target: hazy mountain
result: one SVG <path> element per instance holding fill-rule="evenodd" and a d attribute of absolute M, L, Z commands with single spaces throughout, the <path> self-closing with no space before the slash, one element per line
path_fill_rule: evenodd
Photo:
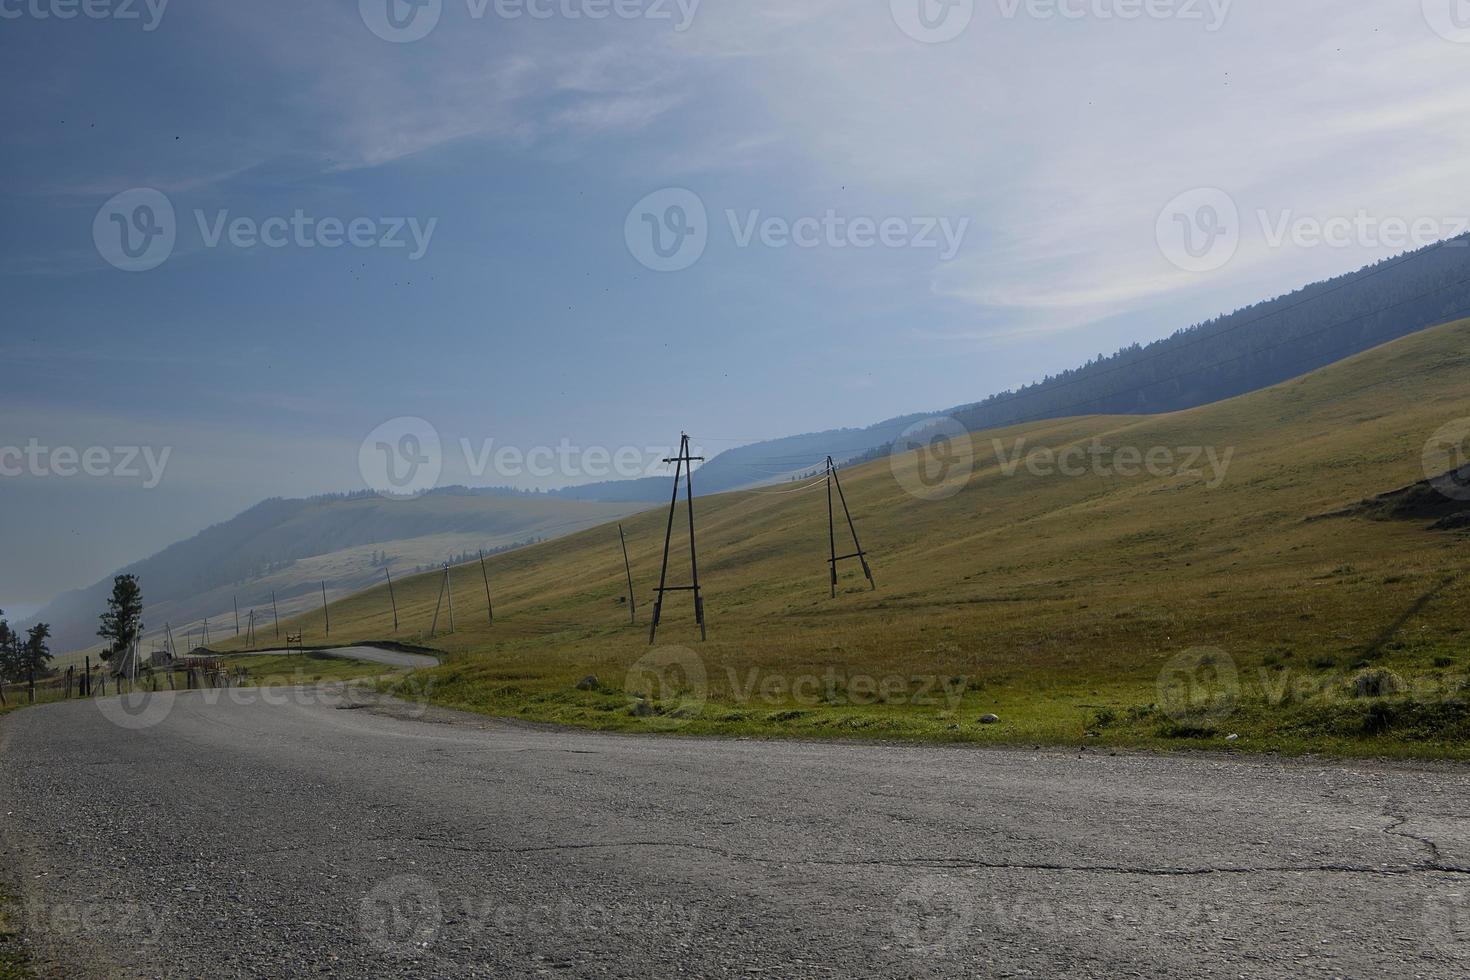
<path fill-rule="evenodd" d="M 1470 235 L 1405 254 L 1181 330 L 1168 338 L 1146 345 L 1136 344 L 1061 374 L 969 405 L 886 420 L 866 428 L 833 430 L 756 443 L 715 457 L 695 477 L 696 493 L 709 493 L 741 487 L 811 468 L 829 453 L 841 461 L 885 454 L 890 443 L 915 421 L 936 414 L 951 415 L 972 431 L 1017 423 L 1092 414 L 1153 414 L 1190 408 L 1268 387 L 1409 334 L 1470 314 Z M 669 480 L 645 479 L 583 486 L 557 492 L 568 499 L 657 502 L 669 496 Z"/>
<path fill-rule="evenodd" d="M 879 456 L 907 427 L 933 414 L 950 414 L 972 430 L 1078 415 L 1160 413 L 1190 408 L 1264 388 L 1417 331 L 1470 313 L 1470 241 L 1470 235 L 1391 259 L 1188 328 L 1154 344 L 1134 345 L 1035 384 L 942 412 L 900 416 L 863 428 L 844 428 L 765 441 L 715 455 L 695 473 L 696 493 L 714 493 L 818 470 L 829 453 L 840 462 Z M 483 547 L 488 551 L 595 525 L 667 499 L 672 485 L 667 476 L 590 484 L 543 494 L 501 489 L 445 488 L 413 501 L 387 501 L 370 494 L 268 501 L 125 569 L 143 577 L 150 629 L 228 613 L 231 632 L 236 596 L 243 610 L 266 607 L 273 590 L 282 615 L 318 604 L 323 579 L 330 599 L 381 579 L 384 569 L 411 572 Z M 62 595 L 31 618 L 52 622 L 58 650 L 92 645 L 95 621 L 110 586 L 111 577 L 89 588 Z"/>
<path fill-rule="evenodd" d="M 213 626 L 233 636 L 235 604 L 238 600 L 243 628 L 253 607 L 258 630 L 272 622 L 271 595 L 282 617 L 320 603 L 322 581 L 330 599 L 384 579 L 384 568 L 393 574 L 409 574 L 483 550 L 488 553 L 535 540 L 545 540 L 602 523 L 641 509 L 641 505 L 585 503 L 511 491 L 446 488 L 413 500 L 388 500 L 371 493 L 267 500 L 226 521 L 118 571 L 140 576 L 145 597 L 145 623 L 150 635 L 169 622 L 182 637 L 211 616 Z M 94 646 L 97 619 L 111 590 L 112 575 L 90 587 L 61 595 L 30 618 L 53 624 L 53 649 L 63 651 Z"/>

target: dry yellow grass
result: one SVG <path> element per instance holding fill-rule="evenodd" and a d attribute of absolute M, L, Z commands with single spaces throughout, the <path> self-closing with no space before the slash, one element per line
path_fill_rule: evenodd
<path fill-rule="evenodd" d="M 1079 739 L 1092 727 L 1103 742 L 1156 743 L 1169 723 L 1146 711 L 1165 665 L 1191 647 L 1215 647 L 1237 671 L 1243 702 L 1220 722 L 1220 734 L 1240 729 L 1246 746 L 1457 753 L 1453 733 L 1365 739 L 1267 703 L 1276 687 L 1340 689 L 1357 664 L 1381 664 L 1444 690 L 1453 685 L 1466 642 L 1465 537 L 1427 529 L 1429 521 L 1389 522 L 1319 516 L 1424 477 L 1421 457 L 1433 432 L 1470 415 L 1470 321 L 1426 331 L 1271 389 L 1203 408 L 1163 416 L 1067 418 L 972 435 L 975 470 L 958 494 L 940 501 L 917 498 L 903 487 L 916 454 L 844 470 L 844 487 L 881 588 L 874 593 L 850 566 L 835 601 L 828 596 L 825 495 L 733 493 L 695 500 L 710 639 L 701 645 L 687 594 L 670 596 L 658 640 L 695 649 L 709 681 L 705 707 L 687 717 L 629 712 L 622 692 L 629 669 L 644 653 L 667 511 L 656 510 L 625 520 L 639 602 L 637 627 L 617 600 L 626 590 L 615 525 L 494 558 L 488 564 L 497 622 L 488 624 L 479 564 L 454 568 L 455 632 L 428 637 L 440 580 L 433 574 L 395 583 L 401 626 L 395 634 L 385 587 L 360 593 L 331 606 L 332 641 L 391 639 L 436 647 L 453 656 L 435 676 L 440 699 L 474 708 L 610 727 L 817 734 L 823 731 L 1009 740 Z M 1003 465 L 1021 439 L 1028 451 L 1092 445 L 1147 452 L 1209 447 L 1230 463 L 1216 487 L 1207 456 L 1202 474 L 1039 473 Z M 964 679 L 959 702 L 916 706 L 909 695 L 870 705 L 748 695 L 830 670 L 843 677 Z M 670 564 L 674 583 L 688 581 L 682 505 Z M 311 644 L 327 641 L 319 611 L 290 622 Z M 991 709 L 1004 718 L 1001 726 L 975 728 L 975 716 Z M 596 674 L 605 691 L 576 692 L 574 681 Z M 1129 725 L 1106 719 L 1139 708 Z"/>

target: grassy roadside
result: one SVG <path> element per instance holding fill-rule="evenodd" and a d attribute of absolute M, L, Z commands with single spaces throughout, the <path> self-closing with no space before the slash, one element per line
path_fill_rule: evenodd
<path fill-rule="evenodd" d="M 1354 506 L 1423 479 L 1444 433 L 1470 417 L 1469 321 L 1425 331 L 1264 391 L 1172 415 L 1064 418 L 985 432 L 950 447 L 966 464 L 936 482 L 915 453 L 843 469 L 843 487 L 880 588 L 872 592 L 847 563 L 834 599 L 827 582 L 828 513 L 822 492 L 725 493 L 697 500 L 700 568 L 710 635 L 701 643 L 687 592 L 670 595 L 653 655 L 648 645 L 649 595 L 659 576 L 667 511 L 625 518 L 639 622 L 631 625 L 617 527 L 594 529 L 449 571 L 456 630 L 447 633 L 442 573 L 407 578 L 342 599 L 329 608 L 333 640 L 393 639 L 442 649 L 448 662 L 413 676 L 440 703 L 492 714 L 618 730 L 730 735 L 879 738 L 1467 758 L 1470 736 L 1464 680 L 1470 661 L 1470 523 L 1442 525 L 1434 515 Z M 670 585 L 689 581 L 683 505 L 675 520 Z M 326 640 L 320 609 L 282 625 L 315 643 Z M 1378 670 L 1395 679 L 1380 689 L 1359 681 Z M 486 614 L 486 578 L 496 606 L 493 625 Z"/>
<path fill-rule="evenodd" d="M 0 882 L 0 980 L 33 980 L 34 974 L 30 968 L 30 958 L 24 945 L 20 926 L 21 918 L 19 904 Z"/>
<path fill-rule="evenodd" d="M 629 663 L 618 658 L 578 661 L 569 671 L 530 658 L 507 665 L 503 657 L 452 654 L 445 664 L 383 685 L 398 696 L 477 713 L 607 731 L 731 737 L 888 740 L 996 745 L 1072 745 L 1094 749 L 1192 750 L 1422 759 L 1470 759 L 1470 692 L 1463 667 L 1449 666 L 1414 675 L 1386 668 L 1342 669 L 1338 664 L 1293 664 L 1283 659 L 1253 667 L 1215 660 L 1217 653 L 1190 653 L 1163 678 L 1148 676 L 1102 682 L 1061 672 L 940 676 L 897 667 L 857 674 L 837 662 L 793 673 L 789 666 L 718 663 L 712 650 L 661 646 Z M 1378 688 L 1371 682 L 1381 674 L 1389 679 Z"/>
<path fill-rule="evenodd" d="M 225 664 L 232 669 L 241 668 L 248 672 L 243 685 L 257 687 L 276 687 L 319 682 L 339 682 L 399 674 L 402 670 L 378 664 L 336 657 L 308 650 L 303 654 L 237 655 L 223 657 Z"/>
<path fill-rule="evenodd" d="M 307 650 L 304 654 L 276 655 L 235 655 L 222 658 L 227 667 L 246 670 L 246 676 L 235 680 L 232 686 L 249 688 L 280 687 L 326 682 L 369 681 L 389 684 L 401 677 L 405 670 L 368 662 L 341 658 Z M 34 706 L 28 701 L 25 688 L 7 687 L 7 704 L 0 708 L 0 717 L 27 707 L 66 702 L 62 688 L 55 678 L 43 683 L 38 682 Z M 146 676 L 139 680 L 138 690 L 147 690 L 152 684 Z M 160 671 L 158 686 L 161 691 L 168 689 L 166 679 Z M 114 682 L 108 679 L 109 696 L 115 696 Z"/>

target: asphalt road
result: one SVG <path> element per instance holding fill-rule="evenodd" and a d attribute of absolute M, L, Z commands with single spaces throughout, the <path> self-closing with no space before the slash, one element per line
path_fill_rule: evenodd
<path fill-rule="evenodd" d="M 311 649 L 310 653 L 381 664 L 396 667 L 423 668 L 436 666 L 441 662 L 434 656 L 366 646 L 348 646 L 328 649 Z M 277 649 L 234 653 L 230 656 L 267 655 L 288 655 L 302 653 L 298 650 Z"/>
<path fill-rule="evenodd" d="M 43 975 L 82 977 L 322 976 L 799 977 L 1464 977 L 1470 970 L 1470 776 L 1466 768 L 887 746 L 640 738 L 557 732 L 388 705 L 349 708 L 323 693 L 239 690 L 156 695 L 143 714 L 121 715 L 82 701 L 21 711 L 0 719 L 0 863 L 22 890 L 21 918 L 39 952 Z"/>

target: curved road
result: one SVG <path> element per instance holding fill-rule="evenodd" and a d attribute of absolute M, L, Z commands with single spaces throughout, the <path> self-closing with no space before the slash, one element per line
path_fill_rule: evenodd
<path fill-rule="evenodd" d="M 426 668 L 439 666 L 440 660 L 433 656 L 367 646 L 349 646 L 327 649 L 311 649 L 304 652 L 399 667 Z M 256 651 L 232 652 L 227 656 L 301 655 L 301 650 L 273 649 Z"/>
<path fill-rule="evenodd" d="M 878 745 L 708 741 L 566 733 L 388 703 L 345 703 L 339 695 L 305 688 L 160 693 L 132 714 L 82 701 L 17 712 L 0 720 L 0 869 L 9 869 L 44 975 L 79 977 L 211 976 L 460 977 L 1462 977 L 1470 970 L 1470 786 L 1466 768 Z"/>

